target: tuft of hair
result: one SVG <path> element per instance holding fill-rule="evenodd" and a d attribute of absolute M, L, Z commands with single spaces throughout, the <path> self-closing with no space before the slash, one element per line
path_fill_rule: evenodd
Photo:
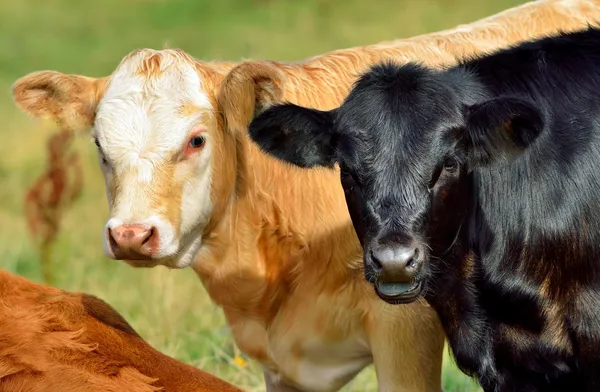
<path fill-rule="evenodd" d="M 432 73 L 431 69 L 418 62 L 409 62 L 404 64 L 400 64 L 390 60 L 386 60 L 370 67 L 367 72 L 363 73 L 357 80 L 354 85 L 355 88 L 366 88 L 378 90 L 392 90 L 411 91 L 419 87 L 419 82 L 423 77 Z"/>

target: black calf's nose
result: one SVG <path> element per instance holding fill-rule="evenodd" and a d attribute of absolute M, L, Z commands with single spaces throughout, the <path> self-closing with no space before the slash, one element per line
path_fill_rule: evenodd
<path fill-rule="evenodd" d="M 380 271 L 380 280 L 394 282 L 409 281 L 414 279 L 416 259 L 418 256 L 418 248 L 400 247 L 387 247 L 371 251 L 371 256 L 375 265 Z"/>

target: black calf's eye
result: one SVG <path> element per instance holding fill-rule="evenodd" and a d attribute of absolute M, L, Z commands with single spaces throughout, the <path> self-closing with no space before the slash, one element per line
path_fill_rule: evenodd
<path fill-rule="evenodd" d="M 341 181 L 343 186 L 345 190 L 351 191 L 355 189 L 355 188 L 360 191 L 361 191 L 361 185 L 356 176 L 343 168 L 342 167 L 340 171 L 341 177 Z"/>
<path fill-rule="evenodd" d="M 433 174 L 428 185 L 428 189 L 431 191 L 433 189 L 440 179 L 447 178 L 446 176 L 449 175 L 454 176 L 458 171 L 460 166 L 457 160 L 453 158 L 446 158 L 442 165 L 438 165 Z"/>
<path fill-rule="evenodd" d="M 452 159 L 446 159 L 444 163 L 444 169 L 446 172 L 453 173 L 457 170 L 458 170 L 458 163 L 456 160 Z"/>
<path fill-rule="evenodd" d="M 354 181 L 349 173 L 348 173 L 343 170 L 341 172 L 341 180 L 343 187 L 345 191 L 352 191 L 354 188 Z"/>
<path fill-rule="evenodd" d="M 192 148 L 200 148 L 204 145 L 205 141 L 204 137 L 200 136 L 195 136 L 189 140 L 189 145 Z"/>

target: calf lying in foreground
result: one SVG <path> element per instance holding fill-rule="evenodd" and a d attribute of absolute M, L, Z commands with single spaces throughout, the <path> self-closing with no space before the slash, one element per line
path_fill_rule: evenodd
<path fill-rule="evenodd" d="M 104 302 L 88 294 L 72 293 L 31 282 L 25 279 L 0 270 L 0 392 L 152 392 L 156 391 L 175 392 L 199 392 L 208 391 L 241 392 L 241 390 L 207 373 L 162 354 L 148 345 L 114 309 Z"/>
<path fill-rule="evenodd" d="M 452 64 L 466 53 L 477 53 L 557 31 L 583 28 L 592 17 L 600 18 L 600 1 L 578 0 L 545 0 L 531 2 L 457 28 L 375 45 L 335 51 L 297 63 L 250 61 L 238 65 L 198 61 L 180 50 L 138 50 L 125 57 L 110 76 L 98 79 L 46 70 L 26 75 L 14 84 L 14 102 L 30 116 L 51 118 L 66 127 L 90 130 L 98 149 L 99 165 L 105 178 L 110 214 L 103 231 L 106 254 L 139 267 L 166 266 L 173 268 L 191 267 L 198 274 L 213 302 L 222 308 L 238 348 L 262 364 L 268 391 L 337 391 L 373 362 L 380 391 L 440 392 L 444 334 L 436 312 L 422 301 L 398 308 L 381 301 L 363 277 L 362 250 L 351 222 L 337 172 L 326 170 L 305 171 L 280 162 L 261 152 L 247 137 L 247 127 L 255 112 L 275 102 L 286 100 L 324 110 L 339 106 L 357 76 L 382 59 L 417 60 L 433 65 Z"/>
<path fill-rule="evenodd" d="M 365 273 L 381 298 L 391 303 L 412 302 L 422 293 L 439 313 L 457 362 L 463 371 L 478 378 L 485 391 L 600 391 L 600 66 L 600 30 L 589 30 L 542 39 L 467 61 L 441 72 L 412 63 L 402 66 L 382 63 L 361 77 L 341 107 L 327 112 L 290 105 L 275 106 L 258 116 L 250 126 L 251 137 L 269 153 L 300 166 L 332 166 L 339 163 L 348 206 L 364 250 Z"/>

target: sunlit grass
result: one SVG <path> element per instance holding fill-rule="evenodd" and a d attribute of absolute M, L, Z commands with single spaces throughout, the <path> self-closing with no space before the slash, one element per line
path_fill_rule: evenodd
<path fill-rule="evenodd" d="M 44 154 L 46 139 L 53 130 L 52 124 L 31 121 L 17 111 L 10 99 L 10 86 L 17 78 L 35 70 L 46 69 L 97 76 L 109 74 L 124 55 L 138 47 L 179 47 L 200 58 L 215 60 L 237 60 L 243 58 L 268 58 L 278 60 L 297 60 L 331 50 L 419 34 L 469 22 L 517 4 L 517 0 L 486 2 L 471 0 L 438 1 L 338 0 L 279 1 L 271 0 L 172 0 L 105 0 L 98 2 L 75 0 L 3 0 L 0 6 L 0 109 L 3 127 L 0 151 L 0 267 L 37 281 L 42 280 L 38 256 L 28 235 L 23 214 L 23 198 L 27 188 L 41 171 L 46 159 Z M 102 254 L 101 231 L 107 212 L 103 184 L 88 135 L 82 134 L 76 140 L 75 147 L 83 159 L 85 182 L 83 193 L 65 217 L 61 234 L 53 252 L 56 286 L 66 289 L 91 293 L 109 302 L 156 348 L 179 359 L 200 367 L 251 391 L 263 391 L 262 374 L 257 363 L 233 359 L 244 356 L 234 346 L 220 310 L 211 303 L 200 282 L 191 270 L 171 271 L 161 268 L 149 270 L 134 269 L 122 263 L 106 259 Z M 474 384 L 458 371 L 449 359 L 445 361 L 444 382 L 447 391 L 475 391 Z M 376 382 L 373 369 L 369 368 L 347 387 L 345 391 L 376 391 Z"/>

